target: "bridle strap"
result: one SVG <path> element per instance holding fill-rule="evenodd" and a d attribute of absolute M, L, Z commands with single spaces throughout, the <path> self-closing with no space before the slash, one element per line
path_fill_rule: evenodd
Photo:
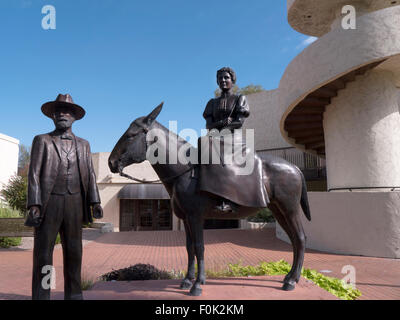
<path fill-rule="evenodd" d="M 153 184 L 166 183 L 171 181 L 175 179 L 192 170 L 194 166 L 190 165 L 189 169 L 186 170 L 181 173 L 178 174 L 164 179 L 154 180 L 150 181 L 138 179 L 139 178 L 135 178 L 127 174 L 122 172 L 122 171 L 119 173 L 120 175 L 121 176 L 140 183 L 145 184 Z"/>
<path fill-rule="evenodd" d="M 159 183 L 162 181 L 160 180 L 149 181 L 138 179 L 139 178 L 135 178 L 127 174 L 126 174 L 121 171 L 119 174 L 120 174 L 120 176 L 124 177 L 137 182 L 145 184 L 154 184 Z"/>

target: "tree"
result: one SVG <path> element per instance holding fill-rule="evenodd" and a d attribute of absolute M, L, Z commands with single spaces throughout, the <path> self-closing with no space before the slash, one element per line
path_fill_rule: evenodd
<path fill-rule="evenodd" d="M 18 173 L 21 177 L 22 176 L 26 177 L 28 173 L 29 164 L 30 160 L 30 148 L 25 146 L 26 145 L 21 144 L 19 147 L 19 151 L 18 168 Z"/>
<path fill-rule="evenodd" d="M 243 88 L 240 88 L 235 84 L 232 90 L 233 93 L 238 94 L 247 95 L 259 92 L 265 91 L 265 90 L 261 85 L 257 85 L 251 84 Z M 214 94 L 216 98 L 220 96 L 221 95 L 221 91 L 219 88 L 214 91 Z"/>
<path fill-rule="evenodd" d="M 232 92 L 236 94 L 240 91 L 240 88 L 235 84 L 232 89 Z M 221 90 L 222 89 L 218 88 L 214 91 L 214 94 L 216 98 L 220 96 L 221 94 Z"/>
<path fill-rule="evenodd" d="M 265 91 L 265 89 L 260 85 L 255 85 L 251 84 L 245 87 L 240 89 L 239 92 L 239 93 L 244 95 L 248 95 L 259 92 Z"/>
<path fill-rule="evenodd" d="M 251 222 L 265 222 L 269 223 L 274 222 L 276 221 L 271 211 L 267 208 L 261 210 L 254 216 L 248 217 L 247 220 Z"/>
<path fill-rule="evenodd" d="M 3 190 L 1 190 L 1 194 L 12 208 L 19 211 L 22 216 L 26 215 L 27 191 L 28 185 L 28 181 L 27 177 L 17 176 L 19 175 L 15 175 L 10 178 L 9 183 L 5 186 Z"/>

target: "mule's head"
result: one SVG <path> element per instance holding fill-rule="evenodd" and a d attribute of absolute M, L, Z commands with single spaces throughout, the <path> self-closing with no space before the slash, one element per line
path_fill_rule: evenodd
<path fill-rule="evenodd" d="M 109 158 L 108 165 L 112 173 L 121 173 L 124 168 L 134 163 L 140 163 L 146 160 L 147 145 L 146 136 L 152 125 L 162 109 L 163 103 L 162 103 L 152 111 L 148 116 L 139 118 L 133 121 L 125 133 L 121 137 L 115 146 Z"/>

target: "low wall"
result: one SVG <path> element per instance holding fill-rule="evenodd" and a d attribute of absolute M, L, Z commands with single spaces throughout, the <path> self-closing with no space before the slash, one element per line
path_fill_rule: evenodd
<path fill-rule="evenodd" d="M 274 222 L 270 223 L 264 222 L 250 222 L 246 219 L 242 219 L 241 221 L 240 219 L 240 229 L 253 229 L 251 230 L 258 229 L 265 229 L 263 228 L 271 229 L 276 228 L 276 223 Z"/>
<path fill-rule="evenodd" d="M 34 233 L 33 232 L 34 228 L 24 226 L 25 218 L 0 218 L 0 237 L 33 237 Z"/>
<path fill-rule="evenodd" d="M 312 219 L 310 223 L 303 215 L 302 220 L 307 239 L 306 247 L 309 248 L 331 253 L 400 259 L 400 192 L 338 192 L 326 193 L 308 192 Z M 289 242 L 288 236 L 277 223 L 276 234 L 279 239 Z"/>

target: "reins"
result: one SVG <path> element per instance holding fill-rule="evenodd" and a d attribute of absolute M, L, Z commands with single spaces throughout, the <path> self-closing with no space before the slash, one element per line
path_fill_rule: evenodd
<path fill-rule="evenodd" d="M 150 180 L 152 181 L 143 180 L 136 178 L 133 177 L 127 174 L 122 172 L 122 171 L 119 173 L 120 175 L 121 176 L 140 183 L 147 184 L 152 184 L 165 183 L 173 180 L 192 170 L 194 166 L 190 165 L 189 169 L 186 170 L 181 173 L 178 174 L 167 178 L 166 179 Z"/>
<path fill-rule="evenodd" d="M 153 180 L 149 181 L 136 178 L 133 177 L 123 172 L 123 170 L 122 170 L 119 172 L 120 176 L 124 177 L 137 182 L 144 184 L 154 184 L 165 183 L 173 180 L 192 170 L 193 170 L 193 165 L 190 164 L 189 168 L 181 173 L 178 174 L 164 179 Z M 150 129 L 142 126 L 141 127 L 144 131 L 146 135 Z"/>

